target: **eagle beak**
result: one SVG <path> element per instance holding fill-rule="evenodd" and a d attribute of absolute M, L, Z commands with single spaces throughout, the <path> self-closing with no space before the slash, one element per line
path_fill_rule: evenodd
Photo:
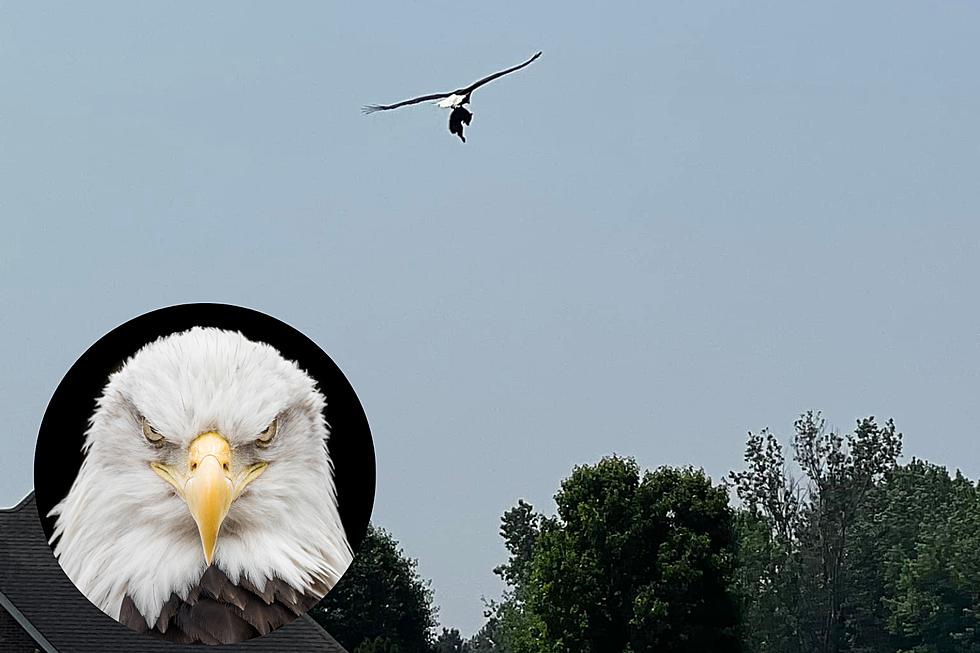
<path fill-rule="evenodd" d="M 206 561 L 210 566 L 221 525 L 229 510 L 234 496 L 234 484 L 230 476 L 230 447 L 226 439 L 216 432 L 208 432 L 197 437 L 189 447 L 188 465 L 190 474 L 184 485 L 184 498 L 191 513 L 197 524 Z"/>
<path fill-rule="evenodd" d="M 197 525 L 206 562 L 211 564 L 221 526 L 234 500 L 240 495 L 247 485 L 260 475 L 268 464 L 263 462 L 253 465 L 242 471 L 237 480 L 231 471 L 231 449 L 227 440 L 217 432 L 211 431 L 199 436 L 192 441 L 189 447 L 186 479 L 181 483 L 172 468 L 156 462 L 150 465 L 156 473 L 177 489 L 178 493 L 184 500 Z"/>

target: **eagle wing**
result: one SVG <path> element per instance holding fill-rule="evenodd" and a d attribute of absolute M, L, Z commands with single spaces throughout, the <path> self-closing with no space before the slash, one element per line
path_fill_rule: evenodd
<path fill-rule="evenodd" d="M 479 80 L 468 87 L 452 92 L 426 95 L 417 97 L 388 105 L 368 105 L 363 107 L 362 110 L 365 114 L 395 109 L 400 107 L 428 101 L 438 100 L 449 97 L 455 93 L 460 95 L 467 96 L 481 86 L 503 76 L 523 68 L 529 65 L 541 56 L 542 52 L 540 50 L 528 60 L 518 65 L 492 74 Z"/>
<path fill-rule="evenodd" d="M 388 105 L 367 105 L 362 108 L 363 113 L 368 114 L 380 111 L 392 110 L 400 107 L 419 103 L 427 101 L 441 99 L 452 95 L 452 93 L 440 93 L 421 96 L 396 103 Z"/>
<path fill-rule="evenodd" d="M 512 67 L 492 74 L 474 83 L 465 89 L 459 92 L 464 95 L 468 95 L 481 86 L 507 74 L 514 72 L 529 65 L 541 56 L 542 52 L 540 50 L 528 60 L 518 65 Z"/>

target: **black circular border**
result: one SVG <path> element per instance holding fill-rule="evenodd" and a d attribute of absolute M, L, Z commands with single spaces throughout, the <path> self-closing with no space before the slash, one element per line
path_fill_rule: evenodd
<path fill-rule="evenodd" d="M 325 415 L 331 433 L 328 445 L 333 463 L 339 514 L 355 554 L 364 538 L 373 508 L 376 484 L 376 462 L 372 438 L 365 413 L 351 385 L 339 368 L 322 349 L 301 332 L 279 320 L 255 310 L 227 304 L 191 303 L 158 309 L 132 319 L 112 330 L 85 351 L 65 375 L 49 402 L 40 426 L 34 461 L 34 480 L 37 511 L 47 539 L 51 540 L 55 520 L 46 515 L 68 492 L 83 462 L 82 446 L 89 419 L 110 375 L 143 346 L 162 336 L 186 330 L 196 326 L 213 327 L 240 332 L 249 339 L 264 342 L 276 348 L 286 359 L 294 361 L 314 379 L 327 400 Z"/>

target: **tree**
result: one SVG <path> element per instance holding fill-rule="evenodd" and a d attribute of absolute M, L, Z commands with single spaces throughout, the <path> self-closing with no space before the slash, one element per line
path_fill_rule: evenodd
<path fill-rule="evenodd" d="M 740 617 L 740 637 L 745 651 L 752 653 L 800 653 L 804 651 L 799 621 L 801 595 L 798 584 L 801 573 L 797 558 L 789 547 L 772 535 L 770 524 L 764 518 L 741 509 L 736 516 L 736 567 L 733 588 L 738 600 Z"/>
<path fill-rule="evenodd" d="M 790 651 L 832 653 L 842 651 L 848 641 L 846 625 L 860 620 L 858 594 L 868 594 L 864 571 L 854 567 L 854 537 L 867 517 L 868 501 L 878 483 L 896 468 L 901 451 L 901 435 L 890 420 L 880 427 L 872 417 L 859 421 L 854 431 L 845 435 L 827 430 L 819 413 L 807 412 L 796 421 L 793 443 L 794 459 L 803 474 L 800 479 L 788 474 L 781 446 L 771 433 L 749 434 L 745 456 L 746 470 L 729 474 L 747 515 L 740 523 L 740 560 L 739 581 L 740 601 L 749 623 L 747 645 L 762 653 Z"/>
<path fill-rule="evenodd" d="M 911 653 L 980 653 L 980 528 L 980 493 L 974 484 L 957 472 L 954 478 L 945 477 L 945 497 L 934 491 L 927 506 L 929 513 L 921 520 L 916 537 L 905 551 L 906 556 L 892 556 L 898 565 L 890 565 L 894 593 L 884 601 L 888 609 L 888 627 L 899 645 L 894 650 Z"/>
<path fill-rule="evenodd" d="M 497 643 L 495 639 L 495 628 L 496 624 L 492 618 L 469 640 L 468 645 L 470 653 L 500 653 L 503 649 Z"/>
<path fill-rule="evenodd" d="M 903 589 L 899 586 L 911 560 L 917 558 L 924 542 L 930 541 L 934 533 L 945 531 L 946 524 L 956 521 L 954 513 L 973 492 L 970 483 L 961 477 L 951 478 L 946 468 L 913 458 L 908 464 L 891 469 L 867 494 L 860 519 L 855 523 L 848 552 L 851 587 L 843 607 L 847 650 L 862 653 L 891 653 L 902 650 L 910 650 L 924 643 L 924 638 L 914 634 L 915 629 L 901 607 Z"/>
<path fill-rule="evenodd" d="M 798 536 L 802 522 L 801 512 L 802 492 L 799 482 L 788 473 L 782 447 L 774 435 L 765 429 L 760 434 L 749 433 L 745 456 L 746 470 L 729 474 L 743 507 L 735 521 L 737 534 L 735 588 L 740 608 L 742 641 L 748 651 L 759 653 L 800 653 L 806 650 L 803 640 L 806 636 L 800 624 L 799 587 L 803 574 L 799 557 Z"/>
<path fill-rule="evenodd" d="M 509 553 L 508 561 L 492 570 L 509 586 L 500 601 L 488 601 L 485 616 L 489 619 L 482 629 L 472 637 L 469 643 L 472 653 L 541 653 L 544 645 L 541 640 L 542 624 L 538 616 L 526 609 L 527 595 L 531 591 L 530 573 L 534 552 L 534 547 L 546 518 L 534 512 L 533 506 L 520 499 L 518 505 L 505 512 L 501 520 L 500 534 Z"/>
<path fill-rule="evenodd" d="M 613 456 L 593 465 L 577 466 L 556 495 L 557 518 L 535 516 L 530 506 L 522 502 L 503 516 L 501 531 L 512 557 L 496 571 L 512 586 L 504 601 L 491 610 L 492 638 L 498 649 L 507 653 L 575 651 L 592 652 L 689 652 L 738 651 L 734 597 L 729 590 L 734 552 L 732 513 L 724 487 L 714 487 L 701 470 L 663 468 L 641 475 L 635 460 Z"/>
<path fill-rule="evenodd" d="M 514 587 L 523 586 L 528 578 L 534 550 L 534 545 L 539 534 L 543 517 L 534 513 L 533 506 L 521 499 L 516 506 L 505 512 L 501 520 L 500 534 L 510 554 L 508 561 L 492 570 L 507 584 Z"/>
<path fill-rule="evenodd" d="M 430 583 L 421 579 L 417 572 L 417 562 L 404 554 L 392 536 L 381 528 L 370 526 L 350 567 L 335 587 L 310 611 L 310 615 L 338 640 L 346 648 L 357 653 L 429 653 L 432 646 L 437 610 L 434 606 Z"/>
<path fill-rule="evenodd" d="M 389 638 L 385 637 L 376 637 L 364 640 L 353 649 L 353 653 L 401 653 L 400 647 Z"/>
<path fill-rule="evenodd" d="M 435 653 L 470 653 L 469 645 L 462 639 L 458 630 L 454 628 L 452 629 L 442 628 L 442 632 L 436 640 L 434 648 Z"/>

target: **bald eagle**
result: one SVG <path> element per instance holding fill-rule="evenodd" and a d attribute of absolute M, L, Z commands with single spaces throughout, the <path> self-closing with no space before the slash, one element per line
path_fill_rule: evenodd
<path fill-rule="evenodd" d="M 176 642 L 232 643 L 265 634 L 304 613 L 331 589 L 352 562 L 352 551 L 339 515 L 324 410 L 326 401 L 312 378 L 295 363 L 285 359 L 271 346 L 222 329 L 197 327 L 158 339 L 142 348 L 108 379 L 85 434 L 84 461 L 68 494 L 50 513 L 56 520 L 51 542 L 61 566 L 78 589 L 106 613 L 134 630 L 157 634 Z"/>
<path fill-rule="evenodd" d="M 465 138 L 463 134 L 463 124 L 469 125 L 473 114 L 462 106 L 470 102 L 471 95 L 477 88 L 498 78 L 521 69 L 529 65 L 541 56 L 540 50 L 528 60 L 518 65 L 492 74 L 466 87 L 454 91 L 421 96 L 388 105 L 370 105 L 363 107 L 363 112 L 368 114 L 380 111 L 392 110 L 400 107 L 428 101 L 435 101 L 436 105 L 442 108 L 452 109 L 449 124 L 450 133 L 457 135 L 465 144 Z"/>

